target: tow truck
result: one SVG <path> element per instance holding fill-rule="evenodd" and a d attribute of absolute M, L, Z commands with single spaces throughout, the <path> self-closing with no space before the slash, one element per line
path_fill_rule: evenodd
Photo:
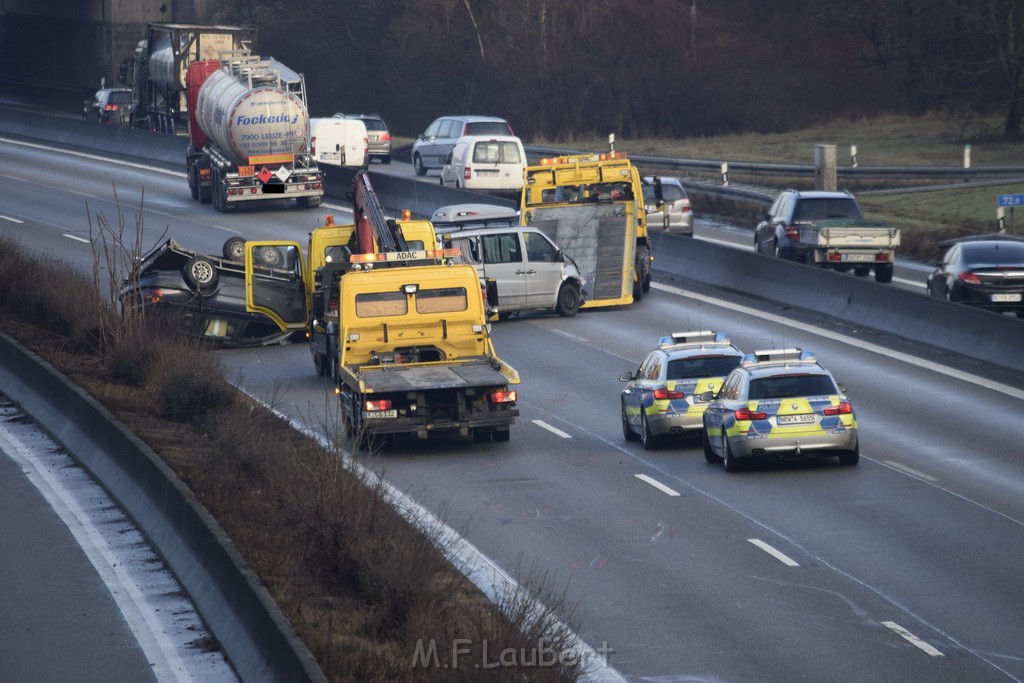
<path fill-rule="evenodd" d="M 459 251 L 439 249 L 433 227 L 428 220 L 387 220 L 367 173 L 358 171 L 353 182 L 354 225 L 335 225 L 331 216 L 311 232 L 305 255 L 297 241 L 254 241 L 245 244 L 246 292 L 247 310 L 265 314 L 283 329 L 306 330 L 316 373 L 333 381 L 339 400 L 345 433 L 363 447 L 374 437 L 405 434 L 424 439 L 432 434 L 445 432 L 472 437 L 477 441 L 509 441 L 511 425 L 518 415 L 514 385 L 519 383 L 518 373 L 497 356 L 490 335 L 483 292 L 474 266 L 452 263 Z M 259 264 L 258 255 L 268 248 L 280 249 L 283 264 L 292 264 L 290 296 L 282 296 L 279 287 L 269 287 L 266 276 L 252 277 Z"/>

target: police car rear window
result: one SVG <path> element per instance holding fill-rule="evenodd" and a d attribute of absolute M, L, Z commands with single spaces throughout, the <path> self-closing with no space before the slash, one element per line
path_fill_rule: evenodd
<path fill-rule="evenodd" d="M 838 393 L 830 377 L 823 375 L 784 375 L 751 380 L 747 400 L 776 399 L 809 396 L 831 395 Z"/>
<path fill-rule="evenodd" d="M 734 356 L 704 356 L 700 357 L 669 360 L 667 371 L 667 379 L 672 380 L 692 378 L 723 377 L 728 374 L 739 365 L 741 358 Z"/>

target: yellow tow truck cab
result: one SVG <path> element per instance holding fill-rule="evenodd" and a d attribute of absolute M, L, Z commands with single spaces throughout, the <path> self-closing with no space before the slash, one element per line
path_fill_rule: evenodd
<path fill-rule="evenodd" d="M 396 226 L 408 249 L 388 252 L 350 253 L 354 225 L 338 226 L 328 216 L 325 225 L 312 230 L 305 255 L 297 242 L 277 241 L 246 242 L 245 249 L 247 310 L 267 314 L 283 329 L 306 330 L 317 374 L 332 378 L 341 401 L 342 415 L 347 434 L 364 444 L 373 435 L 412 434 L 424 439 L 435 431 L 471 435 L 478 441 L 506 441 L 516 415 L 516 392 L 508 387 L 520 382 L 516 371 L 498 358 L 492 344 L 479 277 L 473 265 L 449 265 L 454 250 L 440 250 L 430 221 L 399 221 Z M 267 248 L 280 250 L 279 269 L 260 266 L 259 255 Z"/>

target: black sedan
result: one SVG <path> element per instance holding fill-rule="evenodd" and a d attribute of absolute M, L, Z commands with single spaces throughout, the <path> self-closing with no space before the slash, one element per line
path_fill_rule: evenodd
<path fill-rule="evenodd" d="M 184 248 L 172 239 L 158 246 L 141 258 L 122 286 L 121 301 L 125 307 L 163 316 L 189 334 L 225 347 L 257 346 L 282 342 L 294 333 L 290 330 L 283 330 L 265 314 L 246 311 L 245 269 L 242 249 L 245 239 L 235 237 L 225 243 L 222 257 L 198 253 Z M 297 271 L 302 265 L 297 256 L 272 247 L 263 247 L 254 252 L 258 269 L 253 275 L 261 281 L 261 293 L 272 297 L 278 282 L 281 297 L 293 298 Z"/>
<path fill-rule="evenodd" d="M 1013 312 L 1019 317 L 1024 317 L 1024 239 L 1010 236 L 992 235 L 984 239 L 966 238 L 939 244 L 946 249 L 935 270 L 927 277 L 926 286 L 929 295 L 998 312 Z"/>

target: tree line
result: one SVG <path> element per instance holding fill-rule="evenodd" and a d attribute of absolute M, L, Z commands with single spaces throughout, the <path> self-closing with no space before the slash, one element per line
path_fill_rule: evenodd
<path fill-rule="evenodd" d="M 532 139 L 563 139 L 613 132 L 631 137 L 688 137 L 740 132 L 781 132 L 841 118 L 948 111 L 999 115 L 1003 122 L 999 135 L 1020 141 L 1024 91 L 1024 2 L 1016 0 L 776 0 L 405 0 L 220 0 L 214 20 L 256 27 L 259 52 L 275 57 L 305 74 L 314 116 L 338 111 L 379 113 L 398 134 L 415 135 L 437 116 L 461 112 L 507 117 L 519 135 Z"/>

